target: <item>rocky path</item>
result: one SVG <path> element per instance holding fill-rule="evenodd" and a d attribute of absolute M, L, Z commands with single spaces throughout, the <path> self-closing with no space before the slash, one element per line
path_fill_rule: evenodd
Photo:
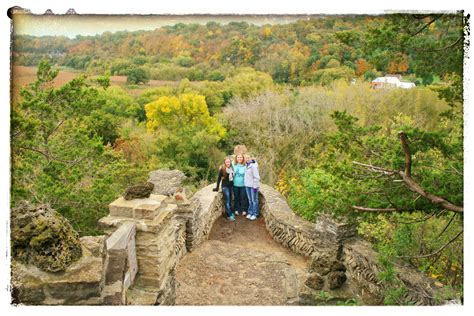
<path fill-rule="evenodd" d="M 178 266 L 176 278 L 177 282 L 176 305 L 289 305 L 296 298 L 299 285 L 305 280 L 309 260 L 302 256 L 295 254 L 274 241 L 266 230 L 263 218 L 252 222 L 241 216 L 237 216 L 237 220 L 233 223 L 222 217 L 217 220 L 213 227 L 208 240 L 202 244 L 199 248 L 183 257 Z"/>

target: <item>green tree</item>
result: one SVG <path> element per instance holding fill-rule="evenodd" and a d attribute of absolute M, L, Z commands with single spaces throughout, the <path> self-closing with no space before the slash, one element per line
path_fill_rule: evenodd
<path fill-rule="evenodd" d="M 143 68 L 139 67 L 135 68 L 131 68 L 127 73 L 127 83 L 132 84 L 147 83 L 149 80 L 149 76 L 150 78 L 149 72 Z"/>
<path fill-rule="evenodd" d="M 104 102 L 98 90 L 88 85 L 82 75 L 58 88 L 54 88 L 52 82 L 59 72 L 43 61 L 38 66 L 37 81 L 21 91 L 22 100 L 12 108 L 11 132 L 11 201 L 13 206 L 22 200 L 27 200 L 34 203 L 47 203 L 66 217 L 81 234 L 98 234 L 97 220 L 107 214 L 107 206 L 133 178 L 129 178 L 128 166 L 120 155 L 103 143 L 103 135 L 99 135 L 99 130 L 90 128 Z"/>

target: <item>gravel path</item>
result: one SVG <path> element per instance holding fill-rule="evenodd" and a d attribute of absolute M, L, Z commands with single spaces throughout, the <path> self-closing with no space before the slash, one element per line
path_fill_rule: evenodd
<path fill-rule="evenodd" d="M 309 263 L 308 259 L 294 253 L 273 241 L 271 237 L 266 230 L 263 218 L 252 222 L 241 216 L 237 216 L 237 220 L 233 223 L 222 217 L 217 220 L 212 229 L 208 240 L 203 243 L 198 249 L 184 256 L 178 264 L 177 273 L 177 290 L 176 305 L 284 305 L 291 304 L 291 300 L 296 297 L 299 285 L 304 281 Z"/>

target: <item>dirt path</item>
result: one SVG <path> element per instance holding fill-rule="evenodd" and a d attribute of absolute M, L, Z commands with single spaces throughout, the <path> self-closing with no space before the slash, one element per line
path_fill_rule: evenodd
<path fill-rule="evenodd" d="M 294 253 L 273 241 L 271 237 L 266 230 L 263 218 L 252 222 L 241 216 L 237 216 L 237 220 L 233 223 L 222 217 L 217 220 L 212 229 L 209 239 L 193 252 L 184 256 L 177 267 L 177 292 L 176 305 L 286 305 L 295 297 L 298 290 L 298 284 L 304 281 L 309 263 L 308 259 Z"/>

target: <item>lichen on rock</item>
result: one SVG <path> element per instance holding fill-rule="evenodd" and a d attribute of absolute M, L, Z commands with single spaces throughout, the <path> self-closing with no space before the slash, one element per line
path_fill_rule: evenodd
<path fill-rule="evenodd" d="M 154 184 L 150 182 L 145 182 L 147 183 L 130 186 L 127 188 L 123 196 L 125 200 L 139 199 L 142 198 L 148 198 L 153 191 L 154 187 Z"/>
<path fill-rule="evenodd" d="M 26 264 L 32 264 L 45 271 L 50 272 L 57 272 L 65 270 L 68 266 L 79 259 L 82 254 L 82 249 L 78 234 L 71 225 L 68 220 L 47 205 L 39 205 L 35 206 L 31 205 L 26 202 L 23 202 L 11 210 L 11 236 L 12 258 Z"/>

